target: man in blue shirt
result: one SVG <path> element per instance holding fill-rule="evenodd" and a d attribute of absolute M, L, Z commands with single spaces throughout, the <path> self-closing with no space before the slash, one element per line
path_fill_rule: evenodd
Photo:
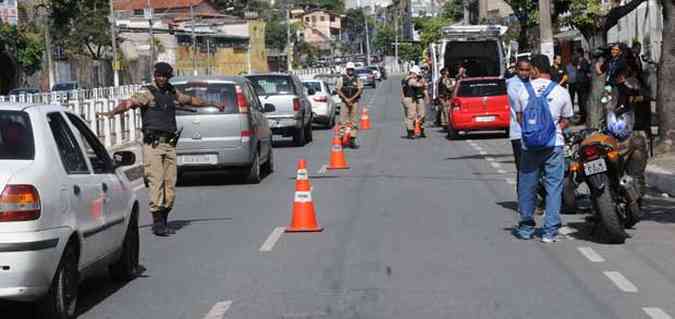
<path fill-rule="evenodd" d="M 517 120 L 517 115 L 514 108 L 517 100 L 525 89 L 523 82 L 529 81 L 531 68 L 529 60 L 526 58 L 518 60 L 516 67 L 517 74 L 507 80 L 507 91 L 511 113 L 509 136 L 512 146 L 515 158 L 516 170 L 519 171 L 521 153 L 522 149 L 521 142 L 521 127 Z"/>

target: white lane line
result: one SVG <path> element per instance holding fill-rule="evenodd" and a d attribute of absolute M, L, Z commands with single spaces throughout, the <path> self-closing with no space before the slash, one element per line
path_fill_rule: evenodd
<path fill-rule="evenodd" d="M 508 172 L 506 170 L 500 169 L 497 171 L 499 174 L 505 174 Z"/>
<path fill-rule="evenodd" d="M 478 152 L 480 153 L 478 154 L 482 155 L 486 155 L 489 153 L 483 150 L 482 150 Z"/>
<path fill-rule="evenodd" d="M 325 164 L 324 165 L 323 164 L 319 170 L 318 169 L 318 174 L 322 175 L 326 173 L 327 171 L 328 166 L 329 165 Z"/>
<path fill-rule="evenodd" d="M 496 161 L 496 159 L 492 157 L 485 157 L 485 160 L 490 161 L 488 162 L 492 162 Z"/>
<path fill-rule="evenodd" d="M 636 293 L 638 292 L 638 288 L 631 282 L 619 272 L 613 271 L 606 271 L 602 273 L 609 278 L 619 289 L 625 292 Z"/>
<path fill-rule="evenodd" d="M 653 307 L 642 307 L 643 310 L 650 318 L 655 319 L 672 319 L 672 317 L 666 313 L 666 312 L 659 308 Z"/>
<path fill-rule="evenodd" d="M 502 166 L 498 163 L 494 162 L 490 162 L 490 164 L 493 168 L 498 169 Z"/>
<path fill-rule="evenodd" d="M 263 244 L 262 245 L 259 250 L 261 252 L 267 252 L 271 251 L 284 232 L 285 231 L 285 227 L 276 227 L 270 234 Z"/>
<path fill-rule="evenodd" d="M 481 146 L 477 145 L 474 144 L 473 146 L 475 150 L 479 151 L 483 151 L 484 150 Z"/>
<path fill-rule="evenodd" d="M 474 141 L 470 139 L 467 139 L 466 142 L 469 143 L 473 143 Z"/>
<path fill-rule="evenodd" d="M 204 318 L 205 319 L 224 319 L 227 312 L 231 306 L 232 305 L 232 301 L 230 300 L 226 300 L 228 301 L 222 301 L 215 304 Z"/>
<path fill-rule="evenodd" d="M 591 248 L 592 247 L 577 247 L 581 254 L 585 256 L 589 261 L 596 263 L 605 262 L 605 259 Z"/>
<path fill-rule="evenodd" d="M 516 180 L 515 180 L 511 178 L 507 178 L 506 181 L 508 184 L 512 185 L 516 185 Z"/>
<path fill-rule="evenodd" d="M 565 237 L 565 238 L 571 240 L 575 240 L 573 239 L 575 238 L 570 235 L 575 232 L 575 231 L 567 226 L 564 226 L 559 229 L 559 233 Z"/>

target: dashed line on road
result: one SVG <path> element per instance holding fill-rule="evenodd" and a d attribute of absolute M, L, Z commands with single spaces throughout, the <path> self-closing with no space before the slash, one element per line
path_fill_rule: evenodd
<path fill-rule="evenodd" d="M 654 307 L 643 307 L 642 309 L 650 318 L 655 319 L 672 319 L 672 317 L 664 311 L 662 309 Z"/>
<path fill-rule="evenodd" d="M 493 168 L 498 169 L 502 166 L 498 163 L 494 162 L 490 162 L 490 164 Z"/>
<path fill-rule="evenodd" d="M 590 247 L 577 247 L 577 248 L 581 254 L 585 256 L 588 260 L 592 262 L 597 263 L 605 262 L 605 259 L 594 250 Z"/>
<path fill-rule="evenodd" d="M 507 174 L 507 171 L 502 169 L 498 169 L 498 173 L 501 174 Z"/>
<path fill-rule="evenodd" d="M 613 271 L 604 271 L 603 274 L 609 278 L 619 289 L 625 292 L 634 293 L 638 293 L 638 288 L 631 282 L 619 272 Z"/>
<path fill-rule="evenodd" d="M 231 306 L 232 305 L 232 301 L 230 300 L 226 300 L 228 301 L 222 301 L 215 304 L 203 319 L 224 319 L 227 312 Z"/>
<path fill-rule="evenodd" d="M 327 172 L 328 164 L 323 164 L 325 165 L 322 165 L 320 169 L 316 172 L 321 175 L 322 175 L 326 173 Z"/>
<path fill-rule="evenodd" d="M 260 252 L 267 252 L 272 251 L 276 243 L 280 238 L 284 232 L 285 231 L 285 227 L 276 227 L 270 234 L 268 237 L 259 249 Z"/>
<path fill-rule="evenodd" d="M 485 157 L 485 160 L 490 161 L 488 162 L 492 162 L 496 161 L 496 159 L 492 157 Z"/>
<path fill-rule="evenodd" d="M 483 150 L 482 150 L 478 152 L 480 153 L 478 154 L 482 155 L 486 155 L 489 153 Z"/>
<path fill-rule="evenodd" d="M 515 180 L 511 178 L 506 178 L 506 182 L 511 185 L 516 185 L 516 180 Z"/>

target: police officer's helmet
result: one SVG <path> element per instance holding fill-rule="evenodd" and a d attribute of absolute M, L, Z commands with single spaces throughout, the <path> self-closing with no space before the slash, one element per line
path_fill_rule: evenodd
<path fill-rule="evenodd" d="M 159 62 L 154 65 L 154 74 L 163 76 L 167 78 L 169 78 L 173 77 L 173 69 L 170 64 L 169 64 L 165 62 Z"/>

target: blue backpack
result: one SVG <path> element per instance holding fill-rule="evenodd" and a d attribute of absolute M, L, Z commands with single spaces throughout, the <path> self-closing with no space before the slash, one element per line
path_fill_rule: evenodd
<path fill-rule="evenodd" d="M 522 141 L 526 149 L 531 150 L 550 148 L 555 146 L 556 134 L 557 129 L 551 114 L 547 97 L 557 85 L 553 80 L 539 97 L 537 96 L 530 82 L 525 82 L 524 84 L 529 95 L 528 103 L 526 107 L 523 111 L 522 120 Z"/>

